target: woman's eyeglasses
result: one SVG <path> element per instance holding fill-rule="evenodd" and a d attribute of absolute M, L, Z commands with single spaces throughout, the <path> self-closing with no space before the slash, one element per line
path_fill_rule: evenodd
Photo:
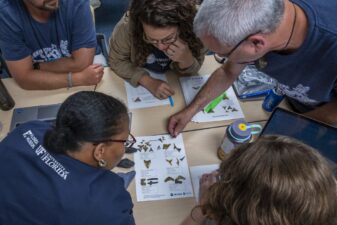
<path fill-rule="evenodd" d="M 169 45 L 172 44 L 177 41 L 179 32 L 175 32 L 177 33 L 172 37 L 170 37 L 160 40 L 149 39 L 146 35 L 147 34 L 143 33 L 143 39 L 146 43 L 150 44 L 157 45 L 160 43 L 165 45 Z"/>
<path fill-rule="evenodd" d="M 94 145 L 98 145 L 99 143 L 106 142 L 116 142 L 123 143 L 126 148 L 129 148 L 133 146 L 136 142 L 136 140 L 134 136 L 130 133 L 127 139 L 125 140 L 111 139 L 107 139 L 98 141 L 94 141 Z"/>

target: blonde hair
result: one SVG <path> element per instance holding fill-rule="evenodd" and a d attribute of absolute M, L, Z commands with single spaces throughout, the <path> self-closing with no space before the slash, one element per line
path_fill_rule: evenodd
<path fill-rule="evenodd" d="M 220 224 L 229 225 L 337 225 L 337 204 L 336 181 L 331 170 L 324 159 L 319 155 L 317 151 L 306 145 L 291 138 L 279 136 L 267 136 L 259 139 L 255 142 L 243 145 L 234 150 L 228 159 L 224 160 L 220 167 L 220 181 L 211 186 L 209 192 L 209 200 L 202 207 L 203 212 Z"/>

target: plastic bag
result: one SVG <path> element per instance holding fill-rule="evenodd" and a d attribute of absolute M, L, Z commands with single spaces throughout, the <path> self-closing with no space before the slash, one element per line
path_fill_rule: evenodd
<path fill-rule="evenodd" d="M 235 91 L 239 99 L 244 100 L 253 100 L 262 99 L 268 94 L 271 89 L 273 89 L 276 83 L 276 80 L 270 77 L 266 74 L 256 69 L 257 68 L 253 65 L 248 65 L 239 76 L 237 80 L 233 83 L 233 88 Z"/>

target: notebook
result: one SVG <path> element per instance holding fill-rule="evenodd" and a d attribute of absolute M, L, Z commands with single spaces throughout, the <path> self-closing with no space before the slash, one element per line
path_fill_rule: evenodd
<path fill-rule="evenodd" d="M 285 110 L 281 108 L 276 108 L 270 117 L 261 134 L 262 135 L 282 135 L 292 137 L 299 140 L 312 147 L 318 150 L 327 160 L 331 166 L 337 178 L 337 128 L 328 125 L 318 121 L 311 119 L 299 114 Z"/>
<path fill-rule="evenodd" d="M 61 104 L 52 104 L 54 105 L 49 105 L 37 106 L 21 108 L 16 108 L 14 109 L 11 123 L 10 127 L 10 131 L 11 131 L 16 127 L 23 123 L 33 120 L 50 121 L 55 121 L 57 113 L 59 109 Z"/>

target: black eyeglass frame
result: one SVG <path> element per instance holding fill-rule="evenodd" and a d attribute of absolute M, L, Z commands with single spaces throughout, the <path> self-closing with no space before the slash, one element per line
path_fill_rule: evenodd
<path fill-rule="evenodd" d="M 213 54 L 213 55 L 215 59 L 218 63 L 223 64 L 227 62 L 228 60 L 228 59 L 233 52 L 245 41 L 250 37 L 259 33 L 260 33 L 260 31 L 255 33 L 254 33 L 247 36 L 236 44 L 232 49 L 233 50 L 229 50 L 231 51 L 227 53 L 227 56 L 222 56 L 216 53 Z"/>
<path fill-rule="evenodd" d="M 111 139 L 105 139 L 97 141 L 93 141 L 94 146 L 95 145 L 99 145 L 97 144 L 101 143 L 114 142 L 123 143 L 126 148 L 130 148 L 136 143 L 136 139 L 130 132 L 128 137 L 131 137 L 131 141 L 130 139 L 125 140 Z"/>

